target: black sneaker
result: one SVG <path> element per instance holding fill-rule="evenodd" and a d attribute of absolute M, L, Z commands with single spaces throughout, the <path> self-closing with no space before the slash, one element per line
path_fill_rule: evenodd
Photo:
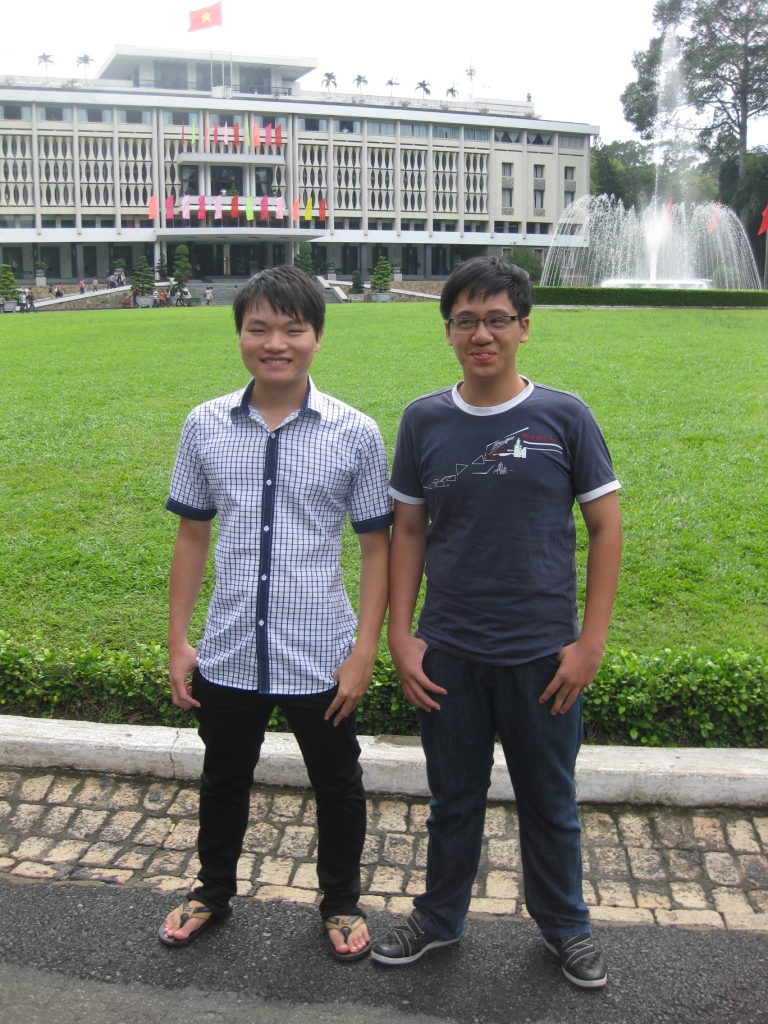
<path fill-rule="evenodd" d="M 403 926 L 395 927 L 388 932 L 383 939 L 375 944 L 371 953 L 371 959 L 381 964 L 394 965 L 405 965 L 415 962 L 425 953 L 436 948 L 456 944 L 460 939 L 444 941 L 433 938 L 424 929 L 429 920 L 428 915 L 416 907 Z"/>
<path fill-rule="evenodd" d="M 583 934 L 562 939 L 543 940 L 549 950 L 559 957 L 565 977 L 575 985 L 584 988 L 600 988 L 606 984 L 607 976 L 603 955 L 596 947 L 590 934 Z"/>

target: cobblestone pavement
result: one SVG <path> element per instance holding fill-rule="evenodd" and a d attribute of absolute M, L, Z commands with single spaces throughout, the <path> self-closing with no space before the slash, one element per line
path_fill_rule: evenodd
<path fill-rule="evenodd" d="M 742 929 L 768 932 L 768 811 L 584 805 L 582 809 L 585 893 L 594 923 Z M 19 769 L 0 771 L 0 875 L 18 880 L 142 886 L 169 893 L 184 892 L 194 880 L 199 865 L 195 851 L 198 799 L 196 786 L 144 778 Z M 254 786 L 248 829 L 238 871 L 240 897 L 260 900 L 287 900 L 304 904 L 318 903 L 314 857 L 316 841 L 315 807 L 311 792 Z M 368 803 L 368 833 L 363 856 L 363 904 L 370 909 L 406 913 L 425 883 L 427 800 L 372 795 Z M 493 804 L 488 807 L 483 854 L 470 911 L 482 915 L 525 917 L 514 804 Z"/>

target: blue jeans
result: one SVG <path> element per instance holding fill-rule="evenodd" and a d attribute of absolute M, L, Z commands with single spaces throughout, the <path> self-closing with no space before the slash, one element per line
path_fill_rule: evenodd
<path fill-rule="evenodd" d="M 582 736 L 581 696 L 565 715 L 551 715 L 552 700 L 540 705 L 538 699 L 553 677 L 560 662 L 554 655 L 516 666 L 497 666 L 465 660 L 428 647 L 422 664 L 428 677 L 448 691 L 435 697 L 442 709 L 418 715 L 431 793 L 426 891 L 413 902 L 431 918 L 426 930 L 437 939 L 450 940 L 461 936 L 480 857 L 496 732 L 500 736 L 517 802 L 526 907 L 546 939 L 563 938 L 590 931 L 587 907 L 583 900 L 580 825 L 573 774 Z"/>

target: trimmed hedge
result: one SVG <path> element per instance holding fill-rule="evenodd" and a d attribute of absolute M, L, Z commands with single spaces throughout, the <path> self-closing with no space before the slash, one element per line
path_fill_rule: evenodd
<path fill-rule="evenodd" d="M 640 657 L 624 651 L 607 653 L 594 684 L 585 692 L 584 715 L 586 742 L 654 746 L 762 747 L 768 745 L 768 662 L 761 656 L 726 651 L 717 659 L 699 655 L 694 648 L 678 652 L 667 650 L 655 657 Z M 165 651 L 159 645 L 137 646 L 134 653 L 105 651 L 93 646 L 55 653 L 36 637 L 24 643 L 0 631 L 0 713 L 118 723 L 135 723 L 192 726 L 192 717 L 171 703 Z M 361 734 L 415 735 L 417 731 L 415 712 L 402 695 L 391 660 L 386 653 L 377 659 L 372 686 L 358 708 L 358 729 Z M 286 731 L 283 716 L 275 714 L 270 724 L 275 731 Z"/>
<path fill-rule="evenodd" d="M 752 290 L 729 290 L 707 289 L 698 290 L 641 288 L 611 288 L 534 286 L 535 301 L 536 305 L 632 306 L 657 307 L 751 307 L 768 307 L 768 291 Z"/>

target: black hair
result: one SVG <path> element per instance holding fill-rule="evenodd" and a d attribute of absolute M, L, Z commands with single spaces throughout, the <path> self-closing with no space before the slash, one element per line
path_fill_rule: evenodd
<path fill-rule="evenodd" d="M 303 271 L 295 267 L 286 265 L 263 270 L 252 277 L 237 290 L 233 302 L 233 312 L 237 333 L 241 332 L 243 321 L 251 307 L 263 301 L 268 303 L 274 311 L 311 326 L 318 337 L 323 330 L 325 319 L 325 301 L 319 289 L 311 278 Z"/>
<path fill-rule="evenodd" d="M 440 311 L 443 319 L 447 321 L 458 298 L 466 291 L 468 300 L 478 297 L 482 299 L 505 292 L 520 317 L 528 317 L 534 301 L 533 289 L 528 273 L 519 267 L 497 256 L 479 256 L 460 264 L 450 275 L 442 288 L 440 303 Z"/>

